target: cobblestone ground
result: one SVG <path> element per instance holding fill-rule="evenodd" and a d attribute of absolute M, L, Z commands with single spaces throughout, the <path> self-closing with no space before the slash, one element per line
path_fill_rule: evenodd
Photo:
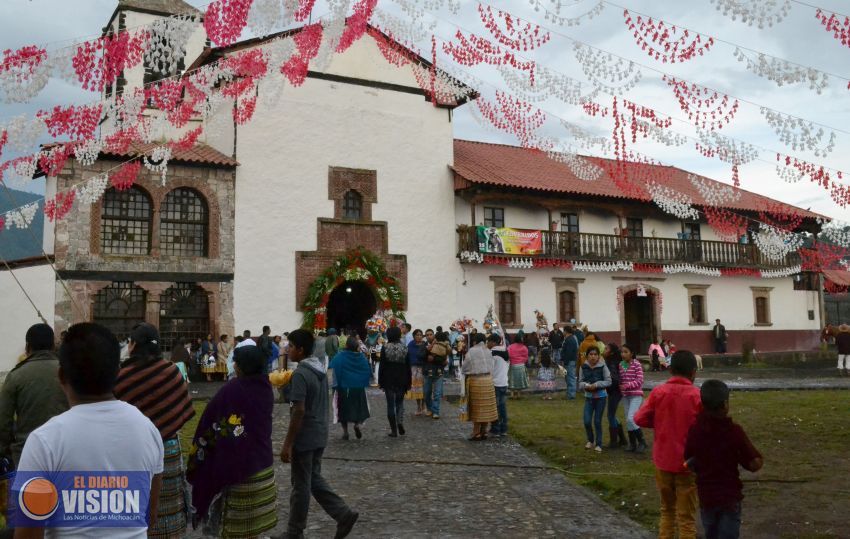
<path fill-rule="evenodd" d="M 333 425 L 323 464 L 323 475 L 352 508 L 360 512 L 360 519 L 350 537 L 446 538 L 465 537 L 576 537 L 580 535 L 617 538 L 649 537 L 644 529 L 607 506 L 588 491 L 567 481 L 559 472 L 547 468 L 540 459 L 507 437 L 475 443 L 467 441 L 472 425 L 459 422 L 457 408 L 444 401 L 441 420 L 412 416 L 409 406 L 405 423 L 407 436 L 389 439 L 383 393 L 370 388 L 369 396 L 372 418 L 365 423 L 361 440 L 342 441 L 339 425 Z M 290 475 L 288 467 L 277 461 L 278 500 L 280 521 L 273 534 L 283 533 L 287 519 Z M 335 524 L 314 501 L 311 505 L 307 536 L 317 538 L 333 537 Z M 288 406 L 279 404 L 275 406 L 274 447 L 278 452 L 288 424 Z"/>

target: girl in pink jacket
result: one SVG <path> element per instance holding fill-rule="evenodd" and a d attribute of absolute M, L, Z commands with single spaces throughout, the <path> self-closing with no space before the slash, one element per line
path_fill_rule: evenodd
<path fill-rule="evenodd" d="M 634 421 L 635 414 L 640 407 L 643 399 L 643 369 L 641 363 L 634 355 L 628 346 L 622 344 L 621 349 L 622 361 L 619 366 L 620 374 L 620 388 L 623 398 L 629 442 L 629 446 L 626 451 L 643 453 L 647 448 L 642 431 Z"/>

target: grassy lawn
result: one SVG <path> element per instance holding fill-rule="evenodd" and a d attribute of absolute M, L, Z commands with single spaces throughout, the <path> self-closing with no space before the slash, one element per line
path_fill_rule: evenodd
<path fill-rule="evenodd" d="M 731 416 L 742 426 L 765 458 L 765 467 L 757 474 L 741 471 L 745 494 L 742 537 L 833 537 L 846 536 L 847 513 L 850 508 L 850 487 L 847 482 L 847 472 L 850 467 L 850 395 L 848 391 L 733 392 L 731 399 Z M 508 401 L 511 434 L 522 444 L 540 454 L 547 462 L 563 471 L 569 479 L 594 491 L 606 502 L 652 530 L 657 530 L 659 500 L 654 485 L 654 471 L 650 454 L 636 455 L 619 450 L 605 450 L 601 455 L 584 450 L 585 436 L 582 421 L 583 398 L 567 402 L 562 395 L 554 401 L 542 401 L 539 396 L 527 395 L 520 401 Z M 607 419 L 603 423 L 607 445 Z M 652 432 L 647 431 L 647 441 L 652 442 Z"/>
<path fill-rule="evenodd" d="M 207 404 L 207 400 L 196 400 L 192 402 L 195 410 L 195 414 L 193 418 L 183 426 L 179 433 L 182 451 L 184 459 L 184 463 L 187 461 L 189 452 L 196 427 Z"/>

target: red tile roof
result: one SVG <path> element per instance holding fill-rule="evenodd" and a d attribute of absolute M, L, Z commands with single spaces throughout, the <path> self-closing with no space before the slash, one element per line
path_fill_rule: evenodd
<path fill-rule="evenodd" d="M 621 191 L 607 174 L 594 181 L 584 181 L 575 176 L 567 165 L 549 158 L 545 153 L 521 147 L 456 139 L 454 143 L 454 161 L 453 170 L 465 181 L 474 184 L 483 184 L 501 187 L 528 189 L 547 192 L 621 198 L 630 198 Z M 800 214 L 808 218 L 822 217 L 817 214 L 741 189 L 741 196 L 739 200 L 722 204 L 724 208 L 754 211 L 763 210 L 768 203 L 774 208 L 781 207 L 792 213 Z M 688 178 L 688 172 L 677 168 L 658 166 L 667 172 L 657 179 L 674 190 L 689 195 L 696 205 L 701 205 L 702 196 Z M 594 157 L 587 157 L 591 162 L 611 164 L 610 160 Z M 728 185 L 706 177 L 706 181 L 724 186 Z M 629 163 L 635 167 L 656 166 L 634 163 Z"/>
<path fill-rule="evenodd" d="M 237 161 L 206 144 L 201 143 L 197 143 L 194 147 L 186 151 L 178 150 L 173 150 L 172 156 L 169 162 L 183 163 L 230 168 L 239 165 Z M 126 152 L 117 152 L 105 150 L 101 152 L 102 155 L 115 157 L 126 158 L 137 157 L 143 155 L 150 155 L 153 149 L 161 145 L 156 143 L 132 143 Z"/>

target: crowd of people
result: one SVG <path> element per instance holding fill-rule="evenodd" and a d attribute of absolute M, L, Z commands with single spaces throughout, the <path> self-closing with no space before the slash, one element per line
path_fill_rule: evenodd
<path fill-rule="evenodd" d="M 277 526 L 277 489 L 275 482 L 272 418 L 276 396 L 269 375 L 277 369 L 291 371 L 279 399 L 290 403 L 289 426 L 278 457 L 291 466 L 290 510 L 285 537 L 303 537 L 311 495 L 337 523 L 336 538 L 346 537 L 360 517 L 335 493 L 320 472 L 331 419 L 341 425 L 343 441 L 364 436 L 361 427 L 370 416 L 366 388 L 375 384 L 385 393 L 389 438 L 406 435 L 405 400 L 417 402 L 414 416 L 440 420 L 443 378 L 457 374 L 463 382 L 460 418 L 472 424 L 470 442 L 508 435 L 508 398 L 519 398 L 529 386 L 529 366 L 536 368 L 536 387 L 543 399 L 552 400 L 557 376 L 564 376 L 568 401 L 583 393 L 586 449 L 603 452 L 603 418 L 608 418 L 609 446 L 641 454 L 649 448 L 642 429 L 654 429 L 653 459 L 661 502 L 661 536 L 694 537 L 698 498 L 707 537 L 735 537 L 740 523 L 741 486 L 737 466 L 758 471 L 763 461 L 742 430 L 728 418 L 728 388 L 721 381 L 706 381 L 700 390 L 693 385 L 698 359 L 689 351 L 663 349 L 672 377 L 643 400 L 644 367 L 630 346 L 604 343 L 586 328 L 556 325 L 532 346 L 522 330 L 510 337 L 499 332 L 420 330 L 406 324 L 390 327 L 371 346 L 355 332 L 328 331 L 318 336 L 301 329 L 275 337 L 266 325 L 256 339 L 246 330 L 231 347 L 225 334 L 214 347 L 210 338 L 178 344 L 167 361 L 161 353 L 157 328 L 143 322 L 134 327 L 123 349 L 115 337 L 103 326 L 84 322 L 63 333 L 57 355 L 52 328 L 37 323 L 26 333 L 26 357 L 9 374 L 0 393 L 0 453 L 13 469 L 50 472 L 90 469 L 92 461 L 104 469 L 146 471 L 151 479 L 149 528 L 137 536 L 181 537 L 191 525 L 217 537 L 255 537 Z M 178 433 L 196 413 L 188 393 L 189 378 L 217 374 L 228 380 L 207 403 L 195 429 L 185 466 Z M 214 356 L 216 372 L 203 370 Z M 90 533 L 108 537 L 109 528 Z"/>

